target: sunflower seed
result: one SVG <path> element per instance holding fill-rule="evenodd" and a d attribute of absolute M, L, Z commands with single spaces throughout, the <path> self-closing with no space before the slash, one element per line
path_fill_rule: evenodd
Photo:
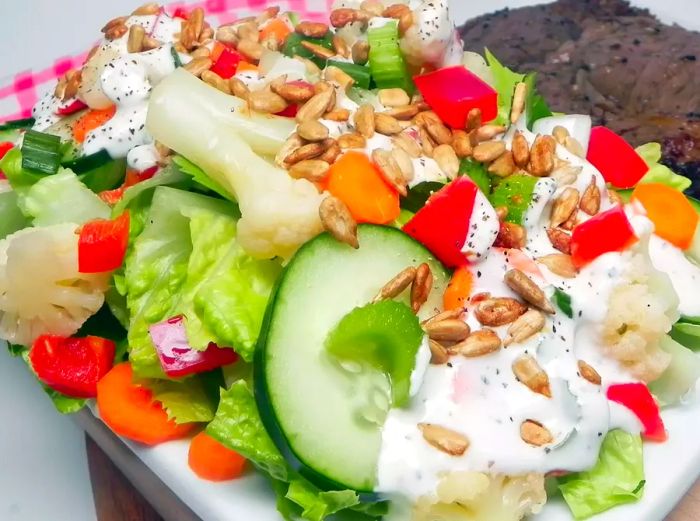
<path fill-rule="evenodd" d="M 546 232 L 551 243 L 553 247 L 562 253 L 570 255 L 571 251 L 571 236 L 563 230 L 556 228 L 548 228 Z"/>
<path fill-rule="evenodd" d="M 247 100 L 250 108 L 255 111 L 270 114 L 275 114 L 280 112 L 287 108 L 288 104 L 286 100 L 273 92 L 265 90 L 259 90 L 261 91 L 249 92 Z"/>
<path fill-rule="evenodd" d="M 362 65 L 366 64 L 368 60 L 369 54 L 369 43 L 363 40 L 358 40 L 352 47 L 351 51 L 352 59 L 355 64 Z"/>
<path fill-rule="evenodd" d="M 549 314 L 554 314 L 555 310 L 542 289 L 523 272 L 518 269 L 511 269 L 504 275 L 504 281 L 508 286 L 512 290 L 527 302 L 536 307 Z"/>
<path fill-rule="evenodd" d="M 513 159 L 513 155 L 511 151 L 506 151 L 492 163 L 488 168 L 488 172 L 499 177 L 507 177 L 513 174 L 516 170 L 516 166 Z"/>
<path fill-rule="evenodd" d="M 127 53 L 138 53 L 142 51 L 143 45 L 143 41 L 146 35 L 145 30 L 142 25 L 134 24 L 129 29 L 129 33 L 127 41 Z"/>
<path fill-rule="evenodd" d="M 378 294 L 374 297 L 373 302 L 379 302 L 377 301 L 392 299 L 398 296 L 412 284 L 416 277 L 417 269 L 411 266 L 406 268 L 400 272 L 382 287 Z"/>
<path fill-rule="evenodd" d="M 495 160 L 499 157 L 506 151 L 506 147 L 504 143 L 500 141 L 486 141 L 488 142 L 479 143 L 473 150 L 473 156 L 475 160 L 484 163 L 489 163 Z"/>
<path fill-rule="evenodd" d="M 589 382 L 595 385 L 601 385 L 602 379 L 599 373 L 591 366 L 584 361 L 579 359 L 578 363 L 578 367 L 580 375 Z"/>
<path fill-rule="evenodd" d="M 521 424 L 520 430 L 521 438 L 528 444 L 539 447 L 549 444 L 553 442 L 553 437 L 548 429 L 547 429 L 540 423 L 533 420 L 527 420 Z"/>
<path fill-rule="evenodd" d="M 464 158 L 472 156 L 472 148 L 470 140 L 468 134 L 463 130 L 454 130 L 453 133 L 452 146 L 455 152 L 459 158 Z"/>
<path fill-rule="evenodd" d="M 301 46 L 311 53 L 315 56 L 324 60 L 332 59 L 335 55 L 334 51 L 322 46 L 309 41 L 301 41 Z"/>
<path fill-rule="evenodd" d="M 289 175 L 296 179 L 305 179 L 314 182 L 322 181 L 328 174 L 330 167 L 329 163 L 319 160 L 303 160 L 291 166 L 289 170 Z"/>
<path fill-rule="evenodd" d="M 374 137 L 376 123 L 374 107 L 368 104 L 361 105 L 355 114 L 354 119 L 355 126 L 358 132 L 367 139 Z"/>
<path fill-rule="evenodd" d="M 551 136 L 539 135 L 535 140 L 530 151 L 530 158 L 529 169 L 533 176 L 544 177 L 549 175 L 554 168 L 554 164 L 556 145 L 556 141 Z"/>
<path fill-rule="evenodd" d="M 510 118 L 511 123 L 515 124 L 520 118 L 524 111 L 527 97 L 528 88 L 527 84 L 523 82 L 520 82 L 516 84 L 513 96 Z"/>
<path fill-rule="evenodd" d="M 551 390 L 548 376 L 544 370 L 540 367 L 535 358 L 529 355 L 522 355 L 513 362 L 512 369 L 514 374 L 518 380 L 534 392 L 545 396 L 551 399 Z"/>
<path fill-rule="evenodd" d="M 407 195 L 407 181 L 391 153 L 389 151 L 381 149 L 375 149 L 372 153 L 372 159 L 379 171 L 385 181 L 392 186 L 404 197 Z"/>
<path fill-rule="evenodd" d="M 409 183 L 413 180 L 415 173 L 413 162 L 407 152 L 406 152 L 400 147 L 392 148 L 391 154 L 397 166 L 398 166 L 405 181 Z"/>
<path fill-rule="evenodd" d="M 443 144 L 436 147 L 433 152 L 433 159 L 435 160 L 442 171 L 448 179 L 452 179 L 456 178 L 459 172 L 460 165 L 460 161 L 454 149 L 449 145 Z"/>
<path fill-rule="evenodd" d="M 416 140 L 408 134 L 406 132 L 402 132 L 392 138 L 392 143 L 396 146 L 394 147 L 400 148 L 408 154 L 412 158 L 419 158 L 422 152 L 420 147 Z"/>
<path fill-rule="evenodd" d="M 429 338 L 437 341 L 456 342 L 460 342 L 466 339 L 470 333 L 470 328 L 464 321 L 456 319 L 447 319 L 445 320 L 432 322 L 424 326 L 425 331 Z"/>
<path fill-rule="evenodd" d="M 524 227 L 514 223 L 506 222 L 501 222 L 498 235 L 494 244 L 495 246 L 503 248 L 513 248 L 517 249 L 525 247 L 527 236 L 526 231 Z"/>
<path fill-rule="evenodd" d="M 570 255 L 560 253 L 554 254 L 546 255 L 537 259 L 537 261 L 545 266 L 553 273 L 565 278 L 574 278 L 577 274 L 577 270 L 572 261 Z"/>
<path fill-rule="evenodd" d="M 400 88 L 391 88 L 389 89 L 381 89 L 378 93 L 378 97 L 381 104 L 387 107 L 399 107 L 409 105 L 411 100 L 406 91 Z"/>
<path fill-rule="evenodd" d="M 470 131 L 478 129 L 482 123 L 482 113 L 481 109 L 477 108 L 472 108 L 468 113 L 465 126 L 466 130 Z"/>
<path fill-rule="evenodd" d="M 493 330 L 484 328 L 478 331 L 473 332 L 463 341 L 451 347 L 450 352 L 457 353 L 469 358 L 484 356 L 494 352 L 501 348 L 501 340 Z"/>
<path fill-rule="evenodd" d="M 213 61 L 209 58 L 195 58 L 183 66 L 183 68 L 195 76 L 200 77 L 203 72 L 209 70 L 213 64 Z"/>
<path fill-rule="evenodd" d="M 310 38 L 315 38 L 319 39 L 325 37 L 329 31 L 329 27 L 327 24 L 319 22 L 303 21 L 296 25 L 295 30 L 297 33 Z"/>
<path fill-rule="evenodd" d="M 554 202 L 552 207 L 550 219 L 550 226 L 555 228 L 557 227 L 569 219 L 578 207 L 580 195 L 577 189 L 568 186 Z"/>
<path fill-rule="evenodd" d="M 292 151 L 284 160 L 287 165 L 291 166 L 301 161 L 317 158 L 326 151 L 326 147 L 320 143 L 308 143 Z"/>
<path fill-rule="evenodd" d="M 384 113 L 376 113 L 375 116 L 375 125 L 376 131 L 382 134 L 387 135 L 392 135 L 399 134 L 403 129 L 399 123 L 397 119 Z"/>
<path fill-rule="evenodd" d="M 543 329 L 545 322 L 545 318 L 542 313 L 534 309 L 530 309 L 509 326 L 504 343 L 506 347 L 513 343 L 519 343 L 524 342 Z"/>
<path fill-rule="evenodd" d="M 301 138 L 311 142 L 317 142 L 322 141 L 329 137 L 329 131 L 327 127 L 318 121 L 314 120 L 306 120 L 298 125 L 297 132 Z"/>
<path fill-rule="evenodd" d="M 453 456 L 461 456 L 465 453 L 469 446 L 469 440 L 464 436 L 454 431 L 438 425 L 425 423 L 420 423 L 418 426 L 426 442 L 442 452 L 446 453 Z"/>
<path fill-rule="evenodd" d="M 426 326 L 431 323 L 446 320 L 456 319 L 460 317 L 464 313 L 464 309 L 460 308 L 458 309 L 448 310 L 440 312 L 425 320 L 421 324 L 422 326 Z"/>
<path fill-rule="evenodd" d="M 552 131 L 552 135 L 559 145 L 564 145 L 566 138 L 570 136 L 569 130 L 562 126 L 556 125 Z"/>
<path fill-rule="evenodd" d="M 319 120 L 326 112 L 335 98 L 335 92 L 333 88 L 316 94 L 301 107 L 297 113 L 296 118 L 297 122 L 302 123 L 308 120 Z"/>
<path fill-rule="evenodd" d="M 333 196 L 328 196 L 322 202 L 319 208 L 319 215 L 325 230 L 335 237 L 336 239 L 349 245 L 356 249 L 360 247 L 357 236 L 357 224 L 346 205 L 340 200 Z"/>
<path fill-rule="evenodd" d="M 359 134 L 352 133 L 341 135 L 337 140 L 338 144 L 341 149 L 361 149 L 365 148 L 366 144 L 366 140 L 363 136 Z"/>
<path fill-rule="evenodd" d="M 218 90 L 226 94 L 231 94 L 229 82 L 221 77 L 217 74 L 209 70 L 205 71 L 201 74 L 201 79 L 206 83 L 212 86 Z"/>
<path fill-rule="evenodd" d="M 446 364 L 449 360 L 449 354 L 446 348 L 441 344 L 435 340 L 429 339 L 429 346 L 431 353 L 431 364 L 435 365 L 439 365 Z"/>
<path fill-rule="evenodd" d="M 433 275 L 430 267 L 427 263 L 423 263 L 417 267 L 416 277 L 411 286 L 411 306 L 414 312 L 417 313 L 429 297 L 433 284 Z"/>
<path fill-rule="evenodd" d="M 580 202 L 580 209 L 587 214 L 592 216 L 597 214 L 599 212 L 601 203 L 601 192 L 597 185 L 595 176 L 591 178 L 591 182 L 584 192 Z"/>
<path fill-rule="evenodd" d="M 488 298 L 479 302 L 474 309 L 474 315 L 481 324 L 494 327 L 512 323 L 520 316 L 527 311 L 527 306 L 516 300 L 511 298 Z"/>
<path fill-rule="evenodd" d="M 525 168 L 530 160 L 530 148 L 527 140 L 521 131 L 517 131 L 514 136 L 511 147 L 513 155 L 513 159 L 516 165 L 521 168 Z"/>

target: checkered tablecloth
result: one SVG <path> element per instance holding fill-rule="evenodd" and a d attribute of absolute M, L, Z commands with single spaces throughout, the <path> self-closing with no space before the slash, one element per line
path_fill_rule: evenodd
<path fill-rule="evenodd" d="M 71 69 L 81 67 L 85 60 L 88 51 L 87 49 L 73 55 L 56 58 L 53 63 L 45 67 L 32 70 L 20 71 L 4 81 L 0 80 L 0 122 L 29 117 L 32 108 L 39 98 L 54 87 L 56 79 Z M 179 6 L 189 10 L 200 6 L 205 9 L 209 21 L 215 26 L 230 22 L 236 19 L 256 14 L 269 5 L 279 5 L 282 11 L 292 11 L 298 13 L 300 18 L 308 20 L 327 20 L 327 12 L 333 0 L 206 0 L 195 3 L 179 2 L 168 4 L 166 11 L 172 14 Z M 99 27 L 95 27 L 95 35 L 99 36 Z"/>

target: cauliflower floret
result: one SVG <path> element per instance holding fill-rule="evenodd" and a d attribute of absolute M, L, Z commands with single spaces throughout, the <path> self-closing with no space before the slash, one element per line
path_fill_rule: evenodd
<path fill-rule="evenodd" d="M 544 484 L 544 476 L 540 474 L 530 474 L 514 477 L 499 475 L 495 476 L 474 472 L 455 472 L 443 478 L 437 488 L 437 497 L 423 498 L 417 502 L 412 521 L 519 521 L 528 515 L 540 512 L 547 499 Z"/>
<path fill-rule="evenodd" d="M 417 5 L 413 5 L 413 11 L 414 23 L 406 32 L 400 41 L 401 48 L 406 59 L 411 65 L 419 67 L 425 64 L 431 64 L 437 66 L 455 65 L 460 64 L 463 56 L 462 42 L 457 34 L 454 23 L 450 16 L 449 9 L 449 0 L 421 0 Z"/>
<path fill-rule="evenodd" d="M 667 275 L 654 269 L 646 253 L 635 253 L 625 273 L 625 282 L 614 289 L 608 303 L 608 312 L 603 325 L 603 336 L 608 354 L 617 360 L 637 378 L 647 383 L 659 378 L 669 365 L 671 356 L 661 348 L 660 341 L 678 319 L 678 298 Z"/>
<path fill-rule="evenodd" d="M 31 345 L 38 336 L 45 334 L 68 336 L 73 335 L 89 317 L 98 311 L 104 302 L 104 292 L 107 288 L 108 274 L 82 274 L 78 272 L 78 237 L 75 224 L 62 224 L 41 228 L 26 228 L 0 241 L 0 338 L 16 344 Z"/>

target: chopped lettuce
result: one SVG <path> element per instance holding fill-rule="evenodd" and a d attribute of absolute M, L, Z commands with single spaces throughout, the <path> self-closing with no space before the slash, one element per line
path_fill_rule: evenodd
<path fill-rule="evenodd" d="M 621 430 L 615 430 L 608 433 L 602 445 L 598 463 L 590 470 L 565 476 L 559 479 L 559 487 L 576 520 L 585 519 L 619 505 L 635 502 L 642 497 L 645 485 L 641 436 L 627 433 Z"/>
<path fill-rule="evenodd" d="M 187 317 L 188 342 L 196 349 L 205 349 L 211 341 L 223 347 L 232 347 L 246 360 L 251 360 L 269 295 L 281 268 L 278 262 L 251 259 L 240 247 L 236 239 L 236 207 L 225 201 L 161 186 L 155 192 L 145 228 L 135 241 L 132 249 L 127 256 L 125 274 L 127 303 L 131 316 L 129 335 L 130 356 L 135 372 L 142 377 L 164 378 L 163 373 L 147 328 L 157 322 L 179 315 Z"/>
<path fill-rule="evenodd" d="M 0 169 L 6 176 L 13 190 L 17 193 L 18 197 L 17 203 L 24 214 L 27 214 L 24 202 L 25 196 L 28 190 L 36 183 L 46 176 L 22 168 L 22 155 L 19 148 L 14 148 L 7 152 L 0 162 Z"/>
<path fill-rule="evenodd" d="M 651 167 L 639 183 L 660 183 L 666 185 L 679 191 L 684 191 L 690 187 L 692 182 L 689 178 L 675 173 L 668 167 L 660 163 L 662 155 L 660 143 L 648 143 L 637 148 L 636 151 L 641 158 Z"/>
<path fill-rule="evenodd" d="M 221 391 L 220 403 L 214 419 L 207 427 L 207 433 L 229 448 L 241 454 L 276 480 L 287 481 L 289 477 L 290 471 L 283 457 L 267 433 L 262 423 L 252 392 L 245 381 L 238 381 L 232 385 L 230 389 Z"/>
<path fill-rule="evenodd" d="M 424 181 L 409 189 L 407 197 L 401 199 L 401 209 L 416 213 L 425 205 L 428 199 L 436 192 L 444 188 L 445 184 L 437 181 Z"/>
<path fill-rule="evenodd" d="M 200 168 L 192 162 L 181 156 L 174 156 L 173 161 L 181 173 L 191 177 L 193 182 L 206 190 L 214 192 L 224 198 L 232 201 L 236 201 L 223 186 L 219 183 L 209 176 Z"/>
<path fill-rule="evenodd" d="M 216 404 L 208 395 L 201 379 L 197 376 L 181 381 L 151 380 L 143 383 L 154 393 L 155 400 L 161 402 L 169 417 L 179 424 L 200 422 L 205 423 L 209 422 L 214 418 L 216 410 Z"/>
<path fill-rule="evenodd" d="M 21 211 L 18 205 L 18 196 L 16 192 L 12 191 L 8 191 L 0 193 L 0 240 L 4 239 L 5 237 L 30 225 L 30 222 Z"/>
<path fill-rule="evenodd" d="M 473 160 L 470 158 L 465 158 L 460 161 L 459 175 L 465 175 L 471 179 L 488 198 L 491 192 L 491 177 L 488 172 L 486 165 Z"/>
<path fill-rule="evenodd" d="M 650 390 L 663 406 L 676 404 L 680 401 L 693 389 L 700 376 L 700 358 L 690 350 L 666 335 L 660 341 L 661 348 L 671 355 L 671 362 L 660 378 L 650 384 Z"/>
<path fill-rule="evenodd" d="M 543 97 L 536 92 L 536 73 L 524 74 L 517 73 L 506 67 L 486 48 L 485 56 L 492 73 L 494 82 L 493 86 L 498 94 L 498 115 L 495 124 L 505 124 L 510 123 L 510 114 L 515 87 L 517 83 L 524 82 L 528 87 L 526 106 L 527 127 L 531 129 L 534 122 L 541 118 L 551 116 L 552 113 Z"/>
<path fill-rule="evenodd" d="M 358 496 L 355 492 L 350 490 L 336 491 L 321 491 L 306 480 L 300 479 L 296 479 L 291 481 L 285 497 L 302 508 L 302 518 L 309 521 L 323 521 L 327 516 L 335 514 L 340 511 L 358 505 L 360 501 Z"/>
<path fill-rule="evenodd" d="M 66 223 L 82 224 L 93 219 L 109 219 L 111 211 L 109 206 L 81 182 L 79 178 L 69 169 L 59 169 L 57 174 L 44 177 L 28 189 L 24 200 L 24 204 L 27 215 L 32 218 L 34 226 L 47 226 Z"/>

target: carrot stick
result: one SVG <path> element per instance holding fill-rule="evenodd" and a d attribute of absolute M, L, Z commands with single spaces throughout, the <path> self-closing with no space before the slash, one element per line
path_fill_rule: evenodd
<path fill-rule="evenodd" d="M 260 30 L 259 34 L 261 43 L 271 38 L 280 43 L 283 43 L 291 32 L 291 30 L 287 23 L 277 17 L 268 21 Z"/>
<path fill-rule="evenodd" d="M 154 445 L 167 441 L 184 437 L 194 428 L 195 424 L 176 424 L 174 420 L 168 419 L 168 415 L 159 402 L 155 401 L 151 391 L 139 385 L 133 383 L 133 372 L 130 363 L 126 362 L 115 366 L 97 383 L 97 403 L 100 417 L 116 434 L 147 445 Z"/>
<path fill-rule="evenodd" d="M 397 191 L 385 182 L 376 167 L 365 154 L 358 152 L 348 152 L 342 156 L 331 166 L 327 180 L 327 190 L 344 202 L 357 222 L 364 223 L 386 224 L 395 220 L 400 215 L 399 198 Z"/>
<path fill-rule="evenodd" d="M 660 183 L 644 183 L 637 186 L 632 195 L 632 199 L 639 201 L 647 212 L 647 217 L 655 224 L 655 234 L 682 249 L 688 249 L 692 242 L 699 219 L 698 214 L 685 196 L 679 191 Z"/>
<path fill-rule="evenodd" d="M 91 110 L 74 122 L 73 127 L 73 138 L 79 143 L 83 143 L 85 140 L 88 133 L 93 130 L 103 125 L 115 115 L 116 108 L 114 106 L 101 110 Z"/>
<path fill-rule="evenodd" d="M 204 432 L 200 432 L 191 440 L 188 456 L 188 463 L 191 469 L 198 477 L 210 481 L 227 481 L 240 477 L 243 472 L 246 460 L 236 452 L 228 448 Z"/>
<path fill-rule="evenodd" d="M 468 267 L 464 266 L 457 269 L 454 273 L 443 295 L 443 305 L 445 310 L 453 310 L 465 307 L 470 297 L 473 283 L 473 276 Z"/>

